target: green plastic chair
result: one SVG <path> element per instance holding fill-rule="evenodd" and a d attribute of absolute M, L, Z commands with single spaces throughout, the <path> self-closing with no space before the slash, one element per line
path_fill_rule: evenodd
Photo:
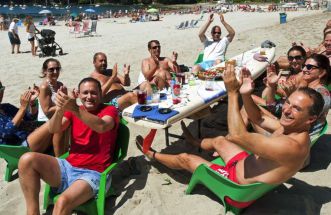
<path fill-rule="evenodd" d="M 200 52 L 195 62 L 194 61 L 194 65 L 195 65 L 202 62 L 203 60 L 204 52 L 202 52 L 204 51 Z"/>
<path fill-rule="evenodd" d="M 202 163 L 194 172 L 191 179 L 188 187 L 185 194 L 190 194 L 193 190 L 197 184 L 202 184 L 215 194 L 222 202 L 224 206 L 225 212 L 231 211 L 235 214 L 239 214 L 243 208 L 237 208 L 228 204 L 225 200 L 225 197 L 228 197 L 235 201 L 242 202 L 247 202 L 251 201 L 256 200 L 265 194 L 273 189 L 279 185 L 271 185 L 263 183 L 255 183 L 246 185 L 242 185 L 235 183 L 228 179 L 224 177 L 206 165 Z M 212 163 L 224 166 L 225 164 L 221 158 L 216 158 Z"/>
<path fill-rule="evenodd" d="M 313 137 L 311 140 L 310 148 L 311 147 L 315 146 L 314 145 L 318 140 L 318 139 L 326 133 L 328 129 L 328 124 L 326 120 L 324 127 L 323 128 L 318 135 Z"/>
<path fill-rule="evenodd" d="M 25 153 L 30 151 L 30 149 L 29 148 L 24 146 L 4 145 L 0 145 L 0 158 L 3 158 L 7 163 L 6 169 L 4 177 L 4 180 L 8 182 L 15 180 L 18 176 L 17 174 L 13 174 L 13 173 L 18 167 L 18 163 L 21 156 Z"/>
<path fill-rule="evenodd" d="M 106 196 L 107 197 L 115 194 L 114 190 L 111 186 L 107 192 L 106 187 L 107 177 L 111 172 L 126 156 L 128 147 L 130 133 L 128 127 L 120 121 L 118 132 L 118 136 L 116 142 L 116 146 L 117 146 L 112 164 L 103 172 L 101 174 L 99 191 L 97 197 L 98 198 L 93 198 L 81 205 L 76 208 L 75 211 L 80 211 L 86 213 L 84 214 L 92 215 L 96 214 L 100 215 L 104 215 L 104 209 Z M 44 194 L 44 202 L 43 207 L 46 211 L 50 205 L 54 205 L 60 195 L 52 196 L 52 193 L 50 191 L 50 186 L 46 183 Z M 69 153 L 62 157 L 63 158 L 68 157 Z"/>

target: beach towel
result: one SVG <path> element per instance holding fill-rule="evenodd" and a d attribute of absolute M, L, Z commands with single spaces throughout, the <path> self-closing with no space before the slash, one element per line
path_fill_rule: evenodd
<path fill-rule="evenodd" d="M 132 114 L 132 117 L 136 119 L 138 118 L 142 118 L 146 117 L 150 115 L 152 115 L 158 110 L 158 106 L 156 105 L 152 106 L 148 105 L 136 105 Z M 151 109 L 147 111 L 141 111 L 143 110 L 142 107 L 150 107 Z"/>
<path fill-rule="evenodd" d="M 170 118 L 175 115 L 179 113 L 178 111 L 169 109 L 167 107 L 166 111 L 167 110 L 171 111 L 168 113 L 164 112 L 163 114 L 162 111 L 162 110 L 166 110 L 163 108 L 159 108 L 157 111 L 153 112 L 153 114 L 147 116 L 146 118 L 154 121 L 165 122 Z"/>
<path fill-rule="evenodd" d="M 205 89 L 205 85 L 203 84 L 201 84 L 198 88 L 197 92 L 200 97 L 204 100 L 204 103 L 207 103 L 221 96 L 226 94 L 226 89 L 223 81 L 215 81 L 213 86 L 213 90 L 212 91 L 208 90 Z"/>

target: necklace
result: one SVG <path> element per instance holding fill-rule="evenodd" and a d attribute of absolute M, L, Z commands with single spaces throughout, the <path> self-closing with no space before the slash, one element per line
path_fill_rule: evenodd
<path fill-rule="evenodd" d="M 52 93 L 52 95 L 56 93 L 54 89 L 54 87 L 48 79 L 47 82 Z"/>

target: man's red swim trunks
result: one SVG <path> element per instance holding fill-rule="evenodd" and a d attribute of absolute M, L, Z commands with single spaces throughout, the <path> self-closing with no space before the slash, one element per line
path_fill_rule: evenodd
<path fill-rule="evenodd" d="M 225 166 L 221 166 L 216 164 L 213 164 L 209 167 L 211 168 L 215 171 L 219 173 L 223 176 L 229 179 L 234 182 L 239 184 L 238 180 L 237 182 L 236 171 L 236 166 L 237 162 L 244 159 L 250 155 L 246 152 L 244 151 L 239 153 L 229 160 L 229 161 Z M 225 197 L 225 201 L 229 204 L 237 208 L 243 208 L 247 207 L 253 203 L 255 201 L 245 202 L 238 202 L 231 199 L 227 197 Z"/>

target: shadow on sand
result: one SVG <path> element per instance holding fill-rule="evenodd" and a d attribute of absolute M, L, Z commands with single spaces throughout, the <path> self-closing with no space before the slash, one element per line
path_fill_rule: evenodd
<path fill-rule="evenodd" d="M 320 170 L 327 169 L 331 161 L 331 134 L 326 134 L 321 137 L 318 140 L 312 148 L 310 153 L 311 155 L 310 162 L 309 166 L 308 166 L 301 171 L 302 172 L 314 172 Z"/>
<path fill-rule="evenodd" d="M 150 165 L 148 163 L 145 159 L 143 155 L 136 157 L 132 157 L 120 164 L 114 171 L 112 175 L 112 184 L 116 193 L 116 196 L 111 196 L 106 199 L 105 206 L 106 206 L 105 210 L 105 214 L 114 214 L 118 208 L 122 207 L 125 202 L 132 198 L 136 190 L 140 190 L 144 189 L 150 169 Z"/>

